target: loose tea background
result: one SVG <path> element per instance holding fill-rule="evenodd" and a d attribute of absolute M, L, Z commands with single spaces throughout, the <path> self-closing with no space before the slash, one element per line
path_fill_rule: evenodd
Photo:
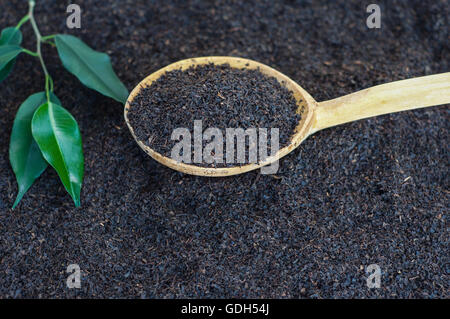
<path fill-rule="evenodd" d="M 121 105 L 83 87 L 74 77 L 51 64 L 48 70 L 58 82 L 55 92 L 78 121 L 83 137 L 86 166 L 81 208 L 75 210 L 54 172 L 48 169 L 26 195 L 16 210 L 10 210 L 17 188 L 8 159 L 8 143 L 15 113 L 23 99 L 41 88 L 42 74 L 32 57 L 21 56 L 7 82 L 0 84 L 0 284 L 0 297 L 375 297 L 448 297 L 448 275 L 450 271 L 448 250 L 449 170 L 449 112 L 447 106 L 383 116 L 349 124 L 319 132 L 281 161 L 278 175 L 268 176 L 253 172 L 235 177 L 211 179 L 184 175 L 159 165 L 137 147 L 125 125 Z M 272 66 L 294 79 L 319 101 L 336 97 L 378 84 L 423 75 L 449 71 L 448 1 L 378 1 L 382 8 L 381 30 L 370 30 L 365 26 L 367 1 L 229 1 L 222 3 L 195 1 L 87 1 L 79 0 L 82 11 L 82 29 L 70 30 L 65 27 L 65 4 L 54 1 L 40 1 L 35 10 L 44 34 L 65 32 L 78 36 L 95 49 L 107 52 L 119 77 L 131 89 L 145 76 L 170 63 L 187 57 L 213 55 L 244 56 Z M 0 0 L 0 26 L 13 25 L 26 11 L 27 2 Z M 375 262 L 382 268 L 381 289 L 367 289 L 364 267 Z M 67 290 L 65 268 L 72 263 L 80 264 L 82 281 L 80 290 Z M 46 60 L 56 59 L 56 51 L 45 47 Z M 35 47 L 31 37 L 26 37 L 25 48 Z M 30 34 L 30 26 L 25 26 L 22 31 Z"/>

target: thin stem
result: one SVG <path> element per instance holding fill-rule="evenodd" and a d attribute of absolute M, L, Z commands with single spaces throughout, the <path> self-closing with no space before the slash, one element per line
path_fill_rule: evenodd
<path fill-rule="evenodd" d="M 53 92 L 54 88 L 54 83 L 52 78 L 50 77 L 49 76 L 50 91 Z"/>
<path fill-rule="evenodd" d="M 41 40 L 42 40 L 43 43 L 49 44 L 54 47 L 56 47 L 56 44 L 55 44 L 53 39 L 58 35 L 56 34 L 51 34 L 53 35 L 43 36 Z"/>
<path fill-rule="evenodd" d="M 38 57 L 38 53 L 34 52 L 31 51 L 24 48 L 22 48 L 23 52 L 35 57 Z"/>
<path fill-rule="evenodd" d="M 37 39 L 37 48 L 36 53 L 40 61 L 43 70 L 45 75 L 45 83 L 46 93 L 48 101 L 50 100 L 49 95 L 49 90 L 53 90 L 53 82 L 49 73 L 46 66 L 42 56 L 41 46 L 43 37 L 42 37 L 40 32 L 35 21 L 33 13 L 35 5 L 35 1 L 33 0 L 29 0 L 29 11 L 28 15 L 33 29 Z"/>
<path fill-rule="evenodd" d="M 45 40 L 47 41 L 43 41 L 43 43 L 51 45 L 52 47 L 56 47 L 56 44 L 50 40 Z"/>
<path fill-rule="evenodd" d="M 45 75 L 45 86 L 46 96 L 48 101 L 50 100 L 49 93 L 50 89 L 49 85 L 50 79 L 49 81 L 50 77 L 49 75 Z"/>
<path fill-rule="evenodd" d="M 19 22 L 15 28 L 16 29 L 18 30 L 23 24 L 27 22 L 30 18 L 29 14 L 28 14 L 22 18 Z"/>
<path fill-rule="evenodd" d="M 52 34 L 54 35 L 43 36 L 42 38 L 42 42 L 43 40 L 44 42 L 54 38 L 56 37 L 56 34 Z"/>

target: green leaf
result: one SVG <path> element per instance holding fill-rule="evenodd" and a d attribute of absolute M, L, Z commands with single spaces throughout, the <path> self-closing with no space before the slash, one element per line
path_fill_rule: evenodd
<path fill-rule="evenodd" d="M 0 82 L 2 82 L 9 74 L 12 70 L 15 64 L 15 60 L 17 59 L 14 59 L 8 63 L 3 69 L 0 69 Z"/>
<path fill-rule="evenodd" d="M 5 45 L 20 45 L 22 41 L 22 34 L 19 29 L 17 29 L 14 27 L 9 27 L 2 30 L 0 37 L 0 46 Z M 15 63 L 15 59 L 14 59 L 9 62 L 2 68 L 0 70 L 0 82 L 2 82 L 9 74 L 13 68 Z"/>
<path fill-rule="evenodd" d="M 82 148 L 81 136 L 77 122 L 68 111 L 61 106 L 52 102 L 48 102 L 40 106 L 36 111 L 32 119 L 32 133 L 45 159 L 57 172 L 65 188 L 74 200 L 75 206 L 80 206 L 80 194 L 84 170 L 84 160 Z"/>
<path fill-rule="evenodd" d="M 20 106 L 15 118 L 10 139 L 9 156 L 10 162 L 16 177 L 18 185 L 18 194 L 12 208 L 14 209 L 31 186 L 47 167 L 47 163 L 43 157 L 39 148 L 32 136 L 31 127 L 31 123 L 33 115 L 37 108 L 47 101 L 45 92 L 41 92 L 29 96 Z M 60 104 L 59 100 L 55 95 L 51 94 L 51 101 Z"/>
<path fill-rule="evenodd" d="M 9 63 L 15 59 L 17 55 L 24 51 L 23 50 L 20 46 L 14 45 L 2 45 L 4 46 L 0 46 L 0 70 L 4 69 L 8 64 Z"/>
<path fill-rule="evenodd" d="M 108 54 L 95 51 L 88 46 L 82 41 L 74 36 L 57 34 L 55 38 L 56 47 L 63 64 L 66 69 L 77 77 L 84 85 L 120 102 L 125 103 L 129 94 L 127 89 L 114 72 Z"/>
<path fill-rule="evenodd" d="M 22 41 L 22 34 L 20 30 L 15 28 L 16 27 L 10 27 L 3 29 L 0 36 L 0 45 L 20 45 Z"/>

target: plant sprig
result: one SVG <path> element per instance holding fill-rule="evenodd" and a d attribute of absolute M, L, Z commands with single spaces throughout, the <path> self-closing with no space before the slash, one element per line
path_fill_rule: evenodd
<path fill-rule="evenodd" d="M 29 11 L 18 23 L 15 27 L 9 27 L 2 30 L 0 37 L 0 83 L 4 80 L 12 70 L 18 57 L 22 52 L 38 59 L 45 77 L 45 91 L 34 94 L 28 97 L 19 108 L 15 118 L 11 135 L 9 152 L 10 162 L 18 183 L 18 194 L 12 208 L 17 206 L 24 195 L 34 182 L 50 164 L 57 172 L 65 188 L 72 198 L 76 206 L 80 206 L 81 201 L 80 196 L 84 172 L 84 159 L 80 132 L 77 122 L 69 112 L 61 106 L 61 102 L 54 93 L 54 82 L 47 68 L 41 50 L 42 44 L 48 44 L 56 48 L 63 65 L 67 70 L 78 78 L 84 85 L 120 102 L 125 103 L 128 96 L 128 90 L 119 79 L 113 69 L 108 55 L 94 50 L 85 44 L 82 40 L 70 35 L 57 34 L 42 36 L 34 17 L 35 0 L 28 0 Z M 36 40 L 36 52 L 21 47 L 22 35 L 20 29 L 27 21 L 31 24 Z"/>
<path fill-rule="evenodd" d="M 50 101 L 50 91 L 53 91 L 53 81 L 48 71 L 42 56 L 41 46 L 42 42 L 42 36 L 40 32 L 36 22 L 34 18 L 34 13 L 35 1 L 31 0 L 29 2 L 29 10 L 28 14 L 29 20 L 32 26 L 36 39 L 36 53 L 39 60 L 42 68 L 45 75 L 45 87 L 46 91 L 47 101 Z"/>

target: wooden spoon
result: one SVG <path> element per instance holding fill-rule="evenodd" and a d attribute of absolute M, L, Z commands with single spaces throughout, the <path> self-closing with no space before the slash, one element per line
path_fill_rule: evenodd
<path fill-rule="evenodd" d="M 384 114 L 450 103 L 450 72 L 404 80 L 376 86 L 361 91 L 328 101 L 318 102 L 311 97 L 302 87 L 285 75 L 268 66 L 248 59 L 233 57 L 209 56 L 182 60 L 165 67 L 148 76 L 135 87 L 128 98 L 124 110 L 124 117 L 133 137 L 144 151 L 157 161 L 171 168 L 184 173 L 203 176 L 230 176 L 250 171 L 269 164 L 288 154 L 310 135 L 320 130 L 348 122 Z M 138 140 L 128 118 L 128 113 L 131 103 L 141 89 L 150 85 L 167 71 L 178 69 L 186 69 L 192 66 L 210 64 L 228 64 L 232 67 L 237 68 L 259 69 L 263 74 L 274 77 L 292 91 L 298 105 L 297 113 L 301 114 L 301 119 L 295 130 L 290 144 L 280 150 L 274 155 L 259 163 L 247 164 L 240 166 L 217 168 L 203 167 L 178 162 L 157 152 L 142 142 Z"/>

